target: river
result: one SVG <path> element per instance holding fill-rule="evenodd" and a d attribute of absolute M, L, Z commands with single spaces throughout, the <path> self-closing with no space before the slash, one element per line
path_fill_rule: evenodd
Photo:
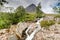
<path fill-rule="evenodd" d="M 37 20 L 36 25 L 37 25 L 34 31 L 29 35 L 28 33 L 29 29 L 31 29 L 32 24 L 30 25 L 26 31 L 27 38 L 24 40 L 32 40 L 33 39 L 35 34 L 41 29 L 40 23 L 43 19 L 44 18 L 39 18 L 41 19 Z"/>

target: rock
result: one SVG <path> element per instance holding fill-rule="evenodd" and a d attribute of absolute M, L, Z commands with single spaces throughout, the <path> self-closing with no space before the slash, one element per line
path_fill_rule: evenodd
<path fill-rule="evenodd" d="M 18 40 L 17 36 L 14 34 L 9 36 L 8 35 L 8 40 Z"/>
<path fill-rule="evenodd" d="M 21 22 L 16 25 L 12 25 L 10 29 L 10 32 L 13 33 L 14 33 L 21 38 L 21 37 L 25 35 L 26 28 L 27 29 L 30 25 L 32 23 L 23 22 Z"/>
<path fill-rule="evenodd" d="M 5 34 L 4 34 L 0 36 L 0 40 L 7 40 L 8 36 L 7 37 L 8 34 L 9 33 Z"/>
<path fill-rule="evenodd" d="M 52 37 L 54 37 L 54 40 L 60 40 L 60 34 L 56 34 Z"/>
<path fill-rule="evenodd" d="M 54 16 L 46 16 L 45 15 L 44 20 L 54 20 Z"/>
<path fill-rule="evenodd" d="M 27 26 L 27 23 L 21 23 L 21 22 L 17 24 L 17 26 L 16 31 L 22 35 L 22 31 L 29 26 Z"/>
<path fill-rule="evenodd" d="M 25 33 L 26 28 L 29 26 L 27 23 L 23 22 L 23 24 L 21 21 L 19 24 L 18 22 L 16 29 L 15 28 L 15 32 L 21 39 L 22 35 L 26 34 Z M 23 32 L 24 30 L 24 34 L 21 33 L 23 33 Z"/>
<path fill-rule="evenodd" d="M 53 40 L 53 38 L 46 38 L 43 40 Z"/>
<path fill-rule="evenodd" d="M 10 34 L 12 33 L 8 30 L 10 29 L 3 29 L 1 30 L 0 31 L 0 40 L 17 40 L 19 38 L 15 35 L 17 34 Z"/>
<path fill-rule="evenodd" d="M 1 29 L 0 31 L 0 35 L 1 33 L 5 34 L 3 33 L 8 33 L 9 31 L 9 29 Z"/>
<path fill-rule="evenodd" d="M 58 23 L 60 20 L 60 18 L 54 18 L 57 20 L 54 20 Z"/>
<path fill-rule="evenodd" d="M 57 27 L 54 25 L 50 26 L 49 29 L 51 31 L 55 31 L 53 30 Z"/>
<path fill-rule="evenodd" d="M 33 40 L 43 40 L 44 38 L 43 37 L 43 33 L 41 32 L 37 32 L 39 33 L 36 33 L 35 38 L 34 36 Z"/>

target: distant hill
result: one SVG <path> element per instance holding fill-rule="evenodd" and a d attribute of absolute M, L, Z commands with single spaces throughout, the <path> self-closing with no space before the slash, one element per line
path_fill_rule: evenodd
<path fill-rule="evenodd" d="M 27 6 L 25 10 L 28 12 L 36 12 L 36 5 L 34 4 L 29 5 L 28 8 Z"/>

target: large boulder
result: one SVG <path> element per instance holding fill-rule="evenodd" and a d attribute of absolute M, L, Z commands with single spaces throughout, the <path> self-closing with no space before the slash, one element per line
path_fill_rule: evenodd
<path fill-rule="evenodd" d="M 0 30 L 0 40 L 16 40 L 20 39 L 22 35 L 25 35 L 23 34 L 22 34 L 25 29 L 31 24 L 29 23 L 22 22 L 24 23 L 21 22 L 16 25 L 11 25 L 10 29 L 4 29 Z M 22 39 L 23 39 L 23 38 L 22 37 Z"/>
<path fill-rule="evenodd" d="M 28 28 L 31 23 L 23 22 L 21 22 L 16 25 L 12 25 L 10 29 L 11 33 L 14 33 L 21 38 L 23 34 L 24 36 L 25 34 L 25 32 L 27 28 Z"/>

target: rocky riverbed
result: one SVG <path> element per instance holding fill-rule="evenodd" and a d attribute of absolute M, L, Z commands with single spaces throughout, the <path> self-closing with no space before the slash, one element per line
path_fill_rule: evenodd
<path fill-rule="evenodd" d="M 27 38 L 27 36 L 25 32 L 30 25 L 32 26 L 28 33 L 31 34 L 34 30 L 36 26 L 36 23 L 35 22 L 20 22 L 20 23 L 18 23 L 17 25 L 11 25 L 11 27 L 9 29 L 2 29 L 0 30 L 0 40 L 25 40 Z M 49 26 L 49 28 L 46 29 L 46 28 L 42 27 L 34 36 L 32 40 L 60 40 L 60 24 L 55 23 L 54 25 Z M 50 17 L 46 19 L 45 17 L 45 20 L 49 19 L 50 20 L 50 19 L 53 20 L 53 18 L 52 19 Z M 58 20 L 58 19 L 57 19 Z M 32 24 L 32 25 L 31 24 Z"/>
<path fill-rule="evenodd" d="M 28 23 L 22 23 L 20 24 L 21 26 L 17 27 L 16 26 L 18 25 L 11 25 L 13 26 L 9 29 L 4 29 L 0 30 L 0 40 L 25 40 L 26 36 L 26 35 L 22 37 L 22 35 L 25 35 L 21 33 L 23 32 L 23 30 L 28 26 L 31 24 L 26 25 Z M 60 24 L 55 24 L 51 26 L 47 29 L 43 28 L 42 27 L 40 31 L 36 33 L 33 39 L 34 40 L 60 40 Z M 24 25 L 24 29 L 19 29 L 22 28 L 23 28 L 22 25 L 23 27 Z M 33 26 L 36 26 L 34 24 L 33 22 Z M 23 25 L 21 24 L 25 24 Z M 30 31 L 32 31 L 31 29 Z M 14 26 L 15 26 L 15 27 L 14 28 Z M 18 29 L 20 30 L 17 30 Z"/>

